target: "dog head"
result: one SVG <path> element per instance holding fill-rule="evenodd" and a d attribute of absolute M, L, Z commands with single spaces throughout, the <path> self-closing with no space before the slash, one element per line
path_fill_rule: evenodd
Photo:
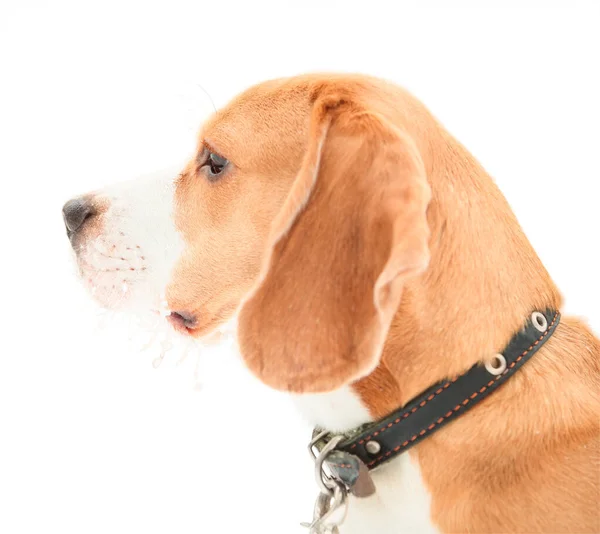
<path fill-rule="evenodd" d="M 202 338 L 235 316 L 237 320 L 240 351 L 248 367 L 266 384 L 281 390 L 297 392 L 327 392 L 369 374 L 377 366 L 390 323 L 397 310 L 405 280 L 424 270 L 429 261 L 427 211 L 430 193 L 418 144 L 400 122 L 391 120 L 385 111 L 400 98 L 411 100 L 397 88 L 363 77 L 310 76 L 266 82 L 245 92 L 208 120 L 201 131 L 196 154 L 182 170 L 136 181 L 69 201 L 63 210 L 67 232 L 77 256 L 80 272 L 91 293 L 106 308 L 168 310 L 165 317 L 183 334 Z"/>

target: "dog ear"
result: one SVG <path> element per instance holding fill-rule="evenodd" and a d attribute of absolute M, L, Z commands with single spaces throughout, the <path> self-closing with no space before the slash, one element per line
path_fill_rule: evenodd
<path fill-rule="evenodd" d="M 398 307 L 404 282 L 427 267 L 429 259 L 429 232 L 426 215 L 430 194 L 422 160 L 412 139 L 377 116 L 348 102 L 321 99 L 315 103 L 310 122 L 308 147 L 302 165 L 283 207 L 273 223 L 261 275 L 240 309 L 238 331 L 241 354 L 247 366 L 262 382 L 276 389 L 298 393 L 331 391 L 368 374 L 377 366 L 390 324 Z"/>

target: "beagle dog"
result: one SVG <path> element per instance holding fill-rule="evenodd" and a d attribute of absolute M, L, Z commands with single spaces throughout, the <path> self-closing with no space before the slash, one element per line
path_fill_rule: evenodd
<path fill-rule="evenodd" d="M 320 429 L 341 434 L 392 414 L 435 384 L 447 383 L 488 361 L 518 334 L 533 310 L 560 310 L 562 297 L 523 232 L 503 195 L 475 158 L 443 128 L 418 100 L 392 83 L 363 75 L 306 75 L 268 81 L 245 91 L 203 124 L 196 154 L 180 172 L 148 178 L 70 200 L 63 208 L 64 219 L 84 282 L 99 304 L 110 309 L 155 310 L 180 334 L 201 340 L 226 324 L 235 324 L 240 354 L 249 370 L 266 385 L 291 394 L 301 411 Z M 351 496 L 341 533 L 399 533 L 600 532 L 600 342 L 582 320 L 564 316 L 544 345 L 508 381 L 467 412 L 371 472 L 376 492 L 365 498 Z"/>

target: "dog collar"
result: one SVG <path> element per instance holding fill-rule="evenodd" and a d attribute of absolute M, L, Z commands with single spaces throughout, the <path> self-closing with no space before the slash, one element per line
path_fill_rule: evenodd
<path fill-rule="evenodd" d="M 452 421 L 486 398 L 518 371 L 545 343 L 556 329 L 560 319 L 560 312 L 552 310 L 533 312 L 522 330 L 515 334 L 501 353 L 496 354 L 489 363 L 477 364 L 465 373 L 455 378 L 443 381 L 433 386 L 390 415 L 376 422 L 365 425 L 343 435 L 333 434 L 316 429 L 309 448 L 317 464 L 317 480 L 323 493 L 329 493 L 330 499 L 336 485 L 343 485 L 342 489 L 360 497 L 371 495 L 375 490 L 368 471 L 393 459 Z M 329 468 L 330 475 L 323 470 L 323 463 Z"/>

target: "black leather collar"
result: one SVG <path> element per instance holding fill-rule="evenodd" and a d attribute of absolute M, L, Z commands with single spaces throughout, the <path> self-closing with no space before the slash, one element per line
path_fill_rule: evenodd
<path fill-rule="evenodd" d="M 380 421 L 362 427 L 353 431 L 337 444 L 326 460 L 336 477 L 346 484 L 351 491 L 365 468 L 373 469 L 397 456 L 463 414 L 488 396 L 505 382 L 538 351 L 554 332 L 560 320 L 560 312 L 552 310 L 533 312 L 522 330 L 515 334 L 503 351 L 494 358 L 494 365 L 478 364 L 459 377 L 436 384 L 395 412 Z M 321 449 L 333 436 L 324 436 L 316 446 Z"/>

